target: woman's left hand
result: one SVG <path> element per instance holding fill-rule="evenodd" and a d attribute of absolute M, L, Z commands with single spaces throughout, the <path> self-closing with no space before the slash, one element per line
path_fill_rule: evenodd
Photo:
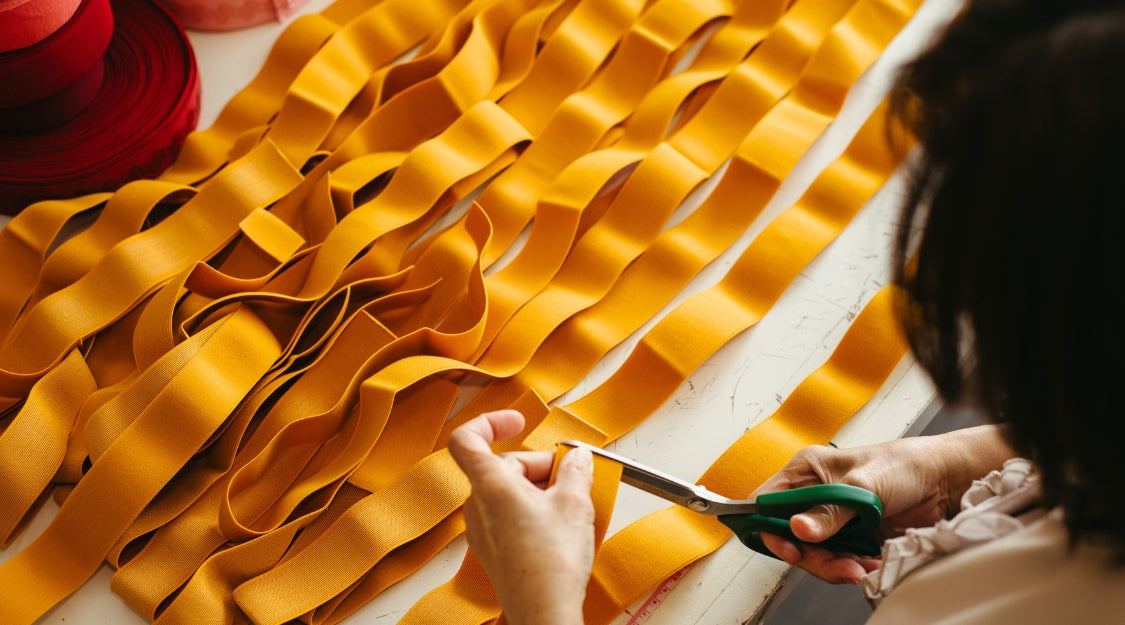
<path fill-rule="evenodd" d="M 555 483 L 547 488 L 554 456 L 551 452 L 519 452 L 496 455 L 489 445 L 521 432 L 525 421 L 518 411 L 504 410 L 481 415 L 456 429 L 449 438 L 450 453 L 471 481 L 472 493 L 464 508 L 469 547 L 479 559 L 492 582 L 509 624 L 577 625 L 582 623 L 582 606 L 594 556 L 593 531 L 594 509 L 590 494 L 592 483 L 592 458 L 588 450 L 573 449 L 561 459 Z"/>

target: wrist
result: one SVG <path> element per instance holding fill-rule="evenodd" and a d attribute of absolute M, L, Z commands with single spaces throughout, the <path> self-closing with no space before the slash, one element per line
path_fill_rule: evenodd
<path fill-rule="evenodd" d="M 589 572 L 583 574 L 580 567 L 573 565 L 566 556 L 545 559 L 541 562 L 551 562 L 550 566 L 511 566 L 511 572 L 518 572 L 518 583 L 515 579 L 505 585 L 500 597 L 507 625 L 583 625 L 583 607 Z"/>
<path fill-rule="evenodd" d="M 527 602 L 519 606 L 517 610 L 505 611 L 503 624 L 508 625 L 584 625 L 584 616 L 582 608 L 583 600 L 573 601 L 560 601 L 548 600 L 543 602 Z M 548 599 L 545 595 L 541 598 Z"/>
<path fill-rule="evenodd" d="M 975 480 L 982 478 L 991 471 L 1000 469 L 1005 461 L 1015 455 L 1004 437 L 1002 426 L 994 425 L 984 425 L 955 431 L 940 435 L 941 457 L 940 479 L 946 500 L 945 507 L 948 517 L 956 514 L 960 509 L 961 498 Z"/>

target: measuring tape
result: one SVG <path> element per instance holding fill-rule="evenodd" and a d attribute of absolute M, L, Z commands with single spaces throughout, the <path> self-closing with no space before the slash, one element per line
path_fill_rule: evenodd
<path fill-rule="evenodd" d="M 679 583 L 691 566 L 692 565 L 688 565 L 675 573 L 659 585 L 645 601 L 642 606 L 632 617 L 626 625 L 639 625 L 647 620 L 675 586 Z"/>

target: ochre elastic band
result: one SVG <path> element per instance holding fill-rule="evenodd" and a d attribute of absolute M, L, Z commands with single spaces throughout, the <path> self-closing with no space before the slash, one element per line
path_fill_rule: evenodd
<path fill-rule="evenodd" d="M 176 472 L 185 464 L 233 409 L 277 355 L 277 341 L 251 312 L 232 315 L 217 331 L 199 336 L 207 342 L 204 354 L 175 376 L 175 385 L 165 389 L 88 472 L 61 508 L 56 518 L 40 537 L 0 568 L 0 605 L 4 606 L 7 623 L 30 623 L 94 574 L 118 536 Z M 153 455 L 150 447 L 155 441 L 165 446 L 166 453 Z M 201 403 L 197 388 L 211 388 L 207 401 Z M 140 463 L 145 464 L 144 479 L 134 469 Z M 230 352 L 242 355 L 237 361 L 229 359 Z M 127 490 L 120 487 L 123 478 L 131 485 Z M 171 422 L 180 427 L 169 428 Z"/>

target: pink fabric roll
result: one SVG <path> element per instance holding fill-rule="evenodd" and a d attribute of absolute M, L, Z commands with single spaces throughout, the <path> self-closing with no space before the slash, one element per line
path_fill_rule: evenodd
<path fill-rule="evenodd" d="M 28 47 L 44 39 L 64 25 L 75 13 L 82 0 L 0 0 L 0 53 L 8 52 Z"/>
<path fill-rule="evenodd" d="M 270 21 L 283 21 L 304 5 L 305 0 L 158 0 L 167 8 L 176 15 L 184 27 L 199 30 L 222 31 L 245 28 Z"/>

